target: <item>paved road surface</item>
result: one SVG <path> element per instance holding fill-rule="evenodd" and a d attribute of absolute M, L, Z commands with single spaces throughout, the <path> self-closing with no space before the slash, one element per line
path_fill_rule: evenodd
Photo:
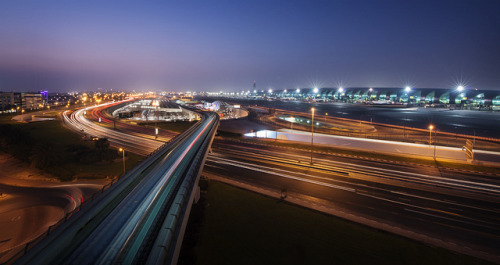
<path fill-rule="evenodd" d="M 369 160 L 352 159 L 323 154 L 314 154 L 314 167 L 309 166 L 309 152 L 236 143 L 216 141 L 213 147 L 214 153 L 208 157 L 204 172 L 278 191 L 287 188 L 287 192 L 312 203 L 324 205 L 373 220 L 436 238 L 448 244 L 472 249 L 478 253 L 486 253 L 500 261 L 500 176 L 477 174 L 427 166 L 388 163 Z"/>
<path fill-rule="evenodd" d="M 373 151 L 395 155 L 416 156 L 449 160 L 454 160 L 462 162 L 468 161 L 464 151 L 460 148 L 431 145 L 399 142 L 373 139 L 351 137 L 314 133 L 314 144 L 335 146 L 337 148 L 342 148 L 365 151 L 369 152 Z M 311 132 L 283 129 L 277 131 L 266 130 L 245 134 L 248 137 L 252 137 L 287 140 L 301 142 L 311 144 Z M 496 152 L 479 150 L 474 150 L 474 159 L 478 162 L 484 162 L 499 163 L 500 159 L 500 153 Z"/>
<path fill-rule="evenodd" d="M 36 187 L 31 187 L 1 184 L 0 182 L 0 190 L 4 195 L 0 200 L 0 263 L 5 261 L 6 258 L 13 253 L 7 253 L 11 250 L 18 251 L 28 242 L 46 232 L 49 227 L 56 223 L 68 213 L 72 211 L 80 205 L 82 201 L 88 200 L 90 195 L 102 188 L 102 184 L 66 183 L 46 183 L 42 186 Z M 40 185 L 40 181 L 31 185 Z"/>

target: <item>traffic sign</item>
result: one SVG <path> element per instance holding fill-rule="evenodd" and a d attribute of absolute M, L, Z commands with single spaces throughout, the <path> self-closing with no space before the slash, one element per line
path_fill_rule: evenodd
<path fill-rule="evenodd" d="M 467 159 L 473 160 L 473 145 L 474 145 L 472 140 L 467 139 L 466 141 L 465 150 L 466 155 Z"/>

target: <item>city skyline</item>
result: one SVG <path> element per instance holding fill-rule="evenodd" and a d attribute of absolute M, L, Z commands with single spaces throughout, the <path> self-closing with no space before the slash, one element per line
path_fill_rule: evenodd
<path fill-rule="evenodd" d="M 0 91 L 33 91 L 47 89 L 60 92 L 91 90 L 97 88 L 135 90 L 162 89 L 172 91 L 213 91 L 217 90 L 238 91 L 251 89 L 255 79 L 259 89 L 274 89 L 316 87 L 427 87 L 452 88 L 458 85 L 482 89 L 500 89 L 500 51 L 496 48 L 500 42 L 499 21 L 496 12 L 500 6 L 498 1 L 404 1 L 361 1 L 279 2 L 257 1 L 238 3 L 226 1 L 186 3 L 136 2 L 96 1 L 74 2 L 4 1 L 0 13 L 0 32 L 3 40 L 0 46 Z"/>

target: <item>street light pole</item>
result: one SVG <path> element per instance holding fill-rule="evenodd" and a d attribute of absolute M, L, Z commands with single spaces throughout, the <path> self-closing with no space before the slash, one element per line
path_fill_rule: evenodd
<path fill-rule="evenodd" d="M 429 133 L 430 131 L 429 138 L 429 147 L 431 147 L 432 139 L 432 133 L 433 125 L 430 125 L 429 128 Z"/>
<path fill-rule="evenodd" d="M 434 143 L 434 160 L 436 160 L 436 152 L 437 138 L 437 129 L 435 132 L 435 137 L 436 139 Z"/>
<path fill-rule="evenodd" d="M 154 112 L 155 118 L 155 127 L 157 127 L 158 116 L 157 111 L 157 110 L 159 103 L 158 101 L 154 101 L 153 104 L 155 108 L 155 114 Z"/>
<path fill-rule="evenodd" d="M 310 163 L 312 166 L 313 162 L 313 145 L 314 129 L 314 115 L 315 109 L 313 108 L 311 108 L 312 114 L 311 131 L 312 132 L 311 137 L 311 156 Z"/>
<path fill-rule="evenodd" d="M 123 174 L 124 176 L 126 172 L 125 165 L 125 150 L 123 148 L 119 148 L 119 151 L 122 152 L 123 156 L 122 155 L 123 159 Z"/>

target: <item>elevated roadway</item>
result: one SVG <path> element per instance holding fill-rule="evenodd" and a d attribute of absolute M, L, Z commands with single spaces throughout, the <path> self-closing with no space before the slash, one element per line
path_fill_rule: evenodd
<path fill-rule="evenodd" d="M 65 114 L 64 120 L 78 131 L 84 129 L 109 138 L 113 145 L 124 146 L 130 150 L 146 153 L 155 150 L 147 159 L 72 218 L 58 228 L 19 259 L 15 264 L 105 264 L 114 263 L 129 264 L 146 263 L 150 264 L 167 263 L 175 263 L 179 251 L 183 233 L 192 203 L 197 193 L 197 182 L 209 148 L 219 122 L 218 116 L 214 113 L 202 113 L 202 120 L 182 134 L 160 148 L 161 142 L 150 140 L 100 127 L 82 118 L 81 112 L 77 111 L 74 115 Z"/>
<path fill-rule="evenodd" d="M 73 112 L 69 111 L 63 112 L 63 121 L 76 132 L 85 135 L 96 136 L 100 138 L 107 138 L 111 142 L 112 146 L 123 148 L 126 150 L 145 156 L 149 154 L 164 144 L 164 141 L 157 140 L 144 137 L 145 134 L 139 134 L 136 132 L 127 132 L 115 130 L 99 125 L 92 121 L 85 118 L 84 113 L 91 110 L 96 107 L 92 107 L 87 110 L 81 109 Z"/>
<path fill-rule="evenodd" d="M 367 225 L 384 224 L 379 228 L 431 244 L 497 262 L 500 262 L 500 229 L 500 200 L 500 184 L 498 175 L 478 172 L 468 172 L 438 167 L 393 162 L 341 157 L 332 154 L 314 153 L 314 165 L 309 165 L 309 152 L 259 145 L 250 145 L 239 142 L 226 142 L 222 141 L 215 144 L 214 154 L 209 156 L 205 170 L 206 174 L 267 190 L 278 191 L 286 189 L 290 199 L 294 198 L 312 208 L 319 206 L 334 209 L 341 216 L 355 221 L 368 220 Z M 127 136 L 127 142 L 134 146 Z M 117 135 L 115 140 L 119 140 L 121 136 Z M 398 233 L 403 230 L 410 233 Z M 111 141 L 116 137 L 110 137 Z"/>

